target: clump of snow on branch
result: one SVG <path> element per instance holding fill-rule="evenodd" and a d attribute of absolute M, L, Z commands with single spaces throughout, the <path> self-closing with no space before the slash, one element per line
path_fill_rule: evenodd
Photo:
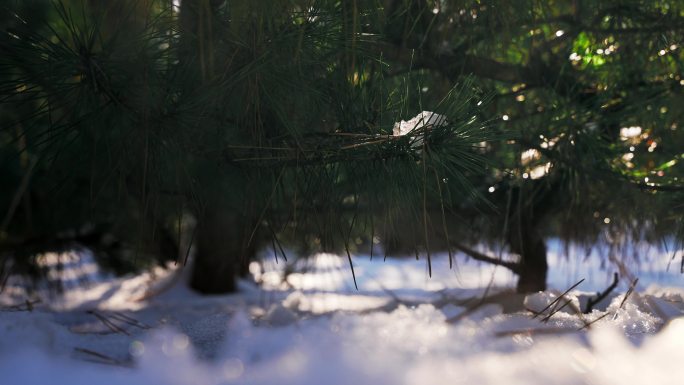
<path fill-rule="evenodd" d="M 403 120 L 394 124 L 393 131 L 393 136 L 401 136 L 406 135 L 413 131 L 426 127 L 428 128 L 438 126 L 444 126 L 447 122 L 445 116 L 429 111 L 423 111 L 408 121 Z"/>

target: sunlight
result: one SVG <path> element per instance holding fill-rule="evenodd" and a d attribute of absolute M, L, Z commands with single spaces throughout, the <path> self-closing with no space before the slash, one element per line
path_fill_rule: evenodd
<path fill-rule="evenodd" d="M 542 165 L 540 165 L 530 170 L 529 174 L 531 179 L 539 179 L 548 174 L 551 168 L 551 164 L 552 163 L 548 162 L 546 164 Z"/>
<path fill-rule="evenodd" d="M 632 126 L 628 127 L 622 127 L 620 130 L 620 136 L 621 140 L 625 141 L 629 139 L 635 138 L 641 135 L 642 131 L 642 127 L 638 126 Z"/>
<path fill-rule="evenodd" d="M 532 162 L 541 159 L 541 152 L 535 149 L 530 149 L 526 150 L 521 154 L 520 159 L 522 165 L 527 165 Z"/>

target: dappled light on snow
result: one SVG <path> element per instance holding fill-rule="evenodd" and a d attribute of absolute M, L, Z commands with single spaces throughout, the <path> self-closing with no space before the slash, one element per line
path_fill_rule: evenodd
<path fill-rule="evenodd" d="M 103 281 L 82 290 L 79 301 L 53 303 L 62 312 L 54 312 L 44 305 L 31 311 L 0 311 L 0 331 L 4 337 L 0 349 L 0 375 L 7 384 L 37 384 L 46 377 L 53 383 L 130 385 L 158 383 L 173 385 L 278 384 L 432 384 L 455 383 L 500 384 L 503 377 L 511 384 L 669 384 L 684 374 L 674 360 L 684 342 L 684 289 L 657 286 L 631 293 L 614 293 L 585 315 L 580 310 L 594 293 L 582 291 L 582 285 L 567 293 L 560 280 L 554 289 L 521 297 L 501 290 L 512 281 L 492 268 L 459 260 L 459 273 L 441 268 L 433 278 L 427 278 L 424 263 L 413 258 L 392 258 L 384 262 L 356 255 L 359 291 L 350 286 L 344 258 L 333 254 L 321 254 L 298 264 L 296 279 L 286 276 L 284 262 L 251 267 L 257 278 L 271 272 L 273 281 L 263 290 L 244 281 L 241 294 L 205 298 L 186 290 L 184 272 L 175 268 Z M 488 301 L 480 302 L 490 281 L 494 282 Z M 95 298 L 103 292 L 111 292 L 98 302 Z M 32 367 L 18 372 L 15 367 Z M 434 263 L 447 263 L 438 257 Z"/>

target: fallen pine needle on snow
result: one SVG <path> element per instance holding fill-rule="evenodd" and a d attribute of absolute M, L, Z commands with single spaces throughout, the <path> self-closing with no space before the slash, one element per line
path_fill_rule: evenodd
<path fill-rule="evenodd" d="M 87 361 L 90 362 L 104 364 L 112 365 L 130 368 L 134 365 L 130 362 L 126 362 L 117 360 L 102 353 L 96 352 L 89 349 L 75 347 L 74 352 L 78 353 L 82 353 L 88 357 Z"/>

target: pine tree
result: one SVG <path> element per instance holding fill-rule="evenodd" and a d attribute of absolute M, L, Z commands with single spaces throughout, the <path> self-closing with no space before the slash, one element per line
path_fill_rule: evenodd
<path fill-rule="evenodd" d="M 545 289 L 547 268 L 544 238 L 555 237 L 592 246 L 603 241 L 611 245 L 610 256 L 622 260 L 622 248 L 640 240 L 658 244 L 666 237 L 681 234 L 681 218 L 675 207 L 681 207 L 681 168 L 678 164 L 681 154 L 677 148 L 682 139 L 679 129 L 683 86 L 681 38 L 684 27 L 684 9 L 678 1 L 630 1 L 614 3 L 582 1 L 558 1 L 538 3 L 528 1 L 456 2 L 411 1 L 413 12 L 402 12 L 401 1 L 393 1 L 388 9 L 398 6 L 397 17 L 412 29 L 387 29 L 395 32 L 392 48 L 385 50 L 387 60 L 425 73 L 423 78 L 434 79 L 431 88 L 457 81 L 466 74 L 475 75 L 481 88 L 496 94 L 488 110 L 490 117 L 500 118 L 499 128 L 517 133 L 513 140 L 489 144 L 485 155 L 495 163 L 489 176 L 474 183 L 498 208 L 497 212 L 486 215 L 463 206 L 455 210 L 473 230 L 457 237 L 477 243 L 499 239 L 515 257 L 502 261 L 493 256 L 484 255 L 463 244 L 453 245 L 473 258 L 505 266 L 520 276 L 517 290 L 525 292 Z M 463 225 L 450 230 L 453 239 Z"/>
<path fill-rule="evenodd" d="M 187 212 L 198 221 L 190 237 L 196 249 L 192 286 L 204 292 L 230 292 L 259 247 L 292 244 L 346 253 L 351 265 L 352 237 L 381 238 L 391 251 L 423 255 L 430 266 L 432 252 L 457 250 L 479 260 L 504 266 L 519 275 L 519 292 L 545 289 L 547 269 L 545 239 L 552 237 L 589 244 L 608 237 L 614 246 L 645 239 L 651 241 L 681 232 L 676 210 L 682 191 L 678 125 L 681 121 L 683 8 L 675 1 L 630 1 L 607 4 L 584 1 L 555 1 L 542 4 L 527 0 L 489 2 L 412 0 L 297 1 L 185 0 L 178 3 L 160 0 L 103 2 L 76 0 L 50 1 L 12 2 L 3 13 L 0 41 L 0 177 L 7 188 L 0 189 L 0 220 L 0 245 L 15 256 L 60 244 L 58 233 L 91 223 L 118 234 L 132 254 L 116 259 L 139 265 L 160 254 L 183 261 L 189 250 L 176 247 Z M 512 256 L 502 259 L 476 251 L 475 244 L 500 242 Z M 422 122 L 394 135 L 395 123 L 423 115 Z"/>
<path fill-rule="evenodd" d="M 444 173 L 460 175 L 462 169 L 476 170 L 477 145 L 491 136 L 475 113 L 478 90 L 471 81 L 463 81 L 430 108 L 447 117 L 438 124 L 421 124 L 402 137 L 391 134 L 398 117 L 418 111 L 401 90 L 402 82 L 384 79 L 387 65 L 373 48 L 379 37 L 363 32 L 362 26 L 378 22 L 379 13 L 373 2 L 352 5 L 335 1 L 258 3 L 184 0 L 177 10 L 152 2 L 95 6 L 90 3 L 56 3 L 46 23 L 21 24 L 8 28 L 2 42 L 5 106 L 29 104 L 26 114 L 7 119 L 7 127 L 23 127 L 21 135 L 6 134 L 5 156 L 17 156 L 12 140 L 18 137 L 27 142 L 20 152 L 33 159 L 30 188 L 16 190 L 20 200 L 38 202 L 41 208 L 25 214 L 42 228 L 36 230 L 10 213 L 5 241 L 9 247 L 30 244 L 70 226 L 77 227 L 87 222 L 107 225 L 132 242 L 133 260 L 143 260 L 146 253 L 160 253 L 154 244 L 177 225 L 184 212 L 191 211 L 198 223 L 193 236 L 197 251 L 191 285 L 202 292 L 234 291 L 234 277 L 244 273 L 257 248 L 264 243 L 280 244 L 280 238 L 315 239 L 326 249 L 349 250 L 349 236 L 372 228 L 376 214 L 401 208 L 419 215 Z M 12 15 L 22 21 L 19 9 Z"/>

